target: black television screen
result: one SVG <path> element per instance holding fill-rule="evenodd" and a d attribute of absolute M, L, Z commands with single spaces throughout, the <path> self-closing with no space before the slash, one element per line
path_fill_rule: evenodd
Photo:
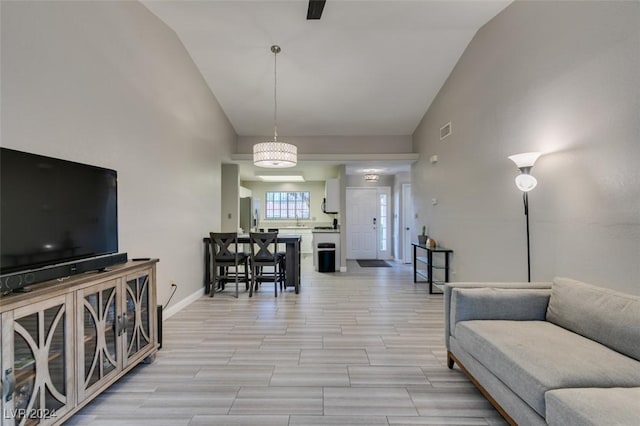
<path fill-rule="evenodd" d="M 0 242 L 1 274 L 30 270 L 75 260 L 116 253 L 118 249 L 117 204 L 117 173 L 113 170 L 2 148 L 0 152 Z"/>

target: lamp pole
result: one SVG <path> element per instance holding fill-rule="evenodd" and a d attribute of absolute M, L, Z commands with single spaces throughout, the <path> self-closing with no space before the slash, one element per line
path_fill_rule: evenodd
<path fill-rule="evenodd" d="M 530 254 L 530 242 L 529 219 L 529 211 L 528 192 L 523 192 L 524 211 L 526 222 L 526 228 L 527 250 L 527 266 L 528 282 L 531 282 L 531 277 Z"/>
<path fill-rule="evenodd" d="M 526 223 L 527 255 L 527 274 L 528 282 L 531 282 L 530 242 L 529 217 L 529 209 L 528 192 L 535 188 L 537 184 L 537 180 L 530 173 L 531 170 L 536 161 L 541 154 L 540 152 L 529 152 L 525 153 L 517 154 L 507 157 L 514 162 L 520 171 L 520 173 L 515 179 L 516 186 L 523 192 L 524 211 Z"/>

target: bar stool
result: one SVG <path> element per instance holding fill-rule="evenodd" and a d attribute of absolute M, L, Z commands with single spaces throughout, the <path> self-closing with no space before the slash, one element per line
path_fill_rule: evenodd
<path fill-rule="evenodd" d="M 280 286 L 280 290 L 283 291 L 284 287 L 284 283 L 286 279 L 286 246 L 283 244 L 277 244 L 277 252 L 280 257 L 281 264 L 280 266 L 283 276 L 283 281 Z M 268 232 L 275 232 L 276 234 L 280 233 L 278 228 L 268 228 Z"/>
<path fill-rule="evenodd" d="M 237 233 L 210 233 L 211 246 L 212 272 L 210 297 L 214 297 L 217 288 L 224 291 L 225 283 L 235 281 L 235 297 L 238 298 L 238 287 L 241 275 L 240 266 L 243 266 L 242 281 L 245 281 L 246 290 L 249 290 L 249 264 L 248 266 L 249 254 L 238 251 L 238 240 Z"/>
<path fill-rule="evenodd" d="M 273 282 L 275 297 L 277 297 L 278 291 L 278 283 L 282 289 L 284 282 L 284 271 L 281 267 L 283 264 L 283 255 L 277 252 L 277 233 L 271 232 L 265 233 L 250 233 L 251 256 L 250 260 L 252 273 L 249 297 L 252 297 L 254 291 L 257 291 L 258 285 L 263 282 Z"/>

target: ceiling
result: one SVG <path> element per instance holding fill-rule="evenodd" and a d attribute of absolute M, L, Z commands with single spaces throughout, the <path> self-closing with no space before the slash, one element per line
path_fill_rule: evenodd
<path fill-rule="evenodd" d="M 201 72 L 239 136 L 267 136 L 273 132 L 274 56 L 269 47 L 275 43 L 283 50 L 277 57 L 278 134 L 282 136 L 411 135 L 468 44 L 479 28 L 509 4 L 511 0 L 447 0 L 327 1 L 321 20 L 306 20 L 307 1 L 235 1 L 143 0 L 143 4 L 175 31 Z"/>

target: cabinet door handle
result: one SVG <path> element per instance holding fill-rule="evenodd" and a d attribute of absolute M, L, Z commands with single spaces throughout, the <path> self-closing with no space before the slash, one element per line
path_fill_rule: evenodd
<path fill-rule="evenodd" d="M 4 373 L 3 385 L 2 385 L 4 392 L 3 399 L 7 402 L 12 400 L 16 382 L 14 373 L 12 368 L 7 368 Z M 5 387 L 6 384 L 6 389 Z"/>
<path fill-rule="evenodd" d="M 121 336 L 123 327 L 122 320 L 122 316 L 118 316 L 115 323 L 116 333 L 117 336 Z"/>
<path fill-rule="evenodd" d="M 129 322 L 129 320 L 126 312 L 124 312 L 122 318 L 123 322 L 122 327 L 122 331 L 124 334 L 127 330 Z"/>

